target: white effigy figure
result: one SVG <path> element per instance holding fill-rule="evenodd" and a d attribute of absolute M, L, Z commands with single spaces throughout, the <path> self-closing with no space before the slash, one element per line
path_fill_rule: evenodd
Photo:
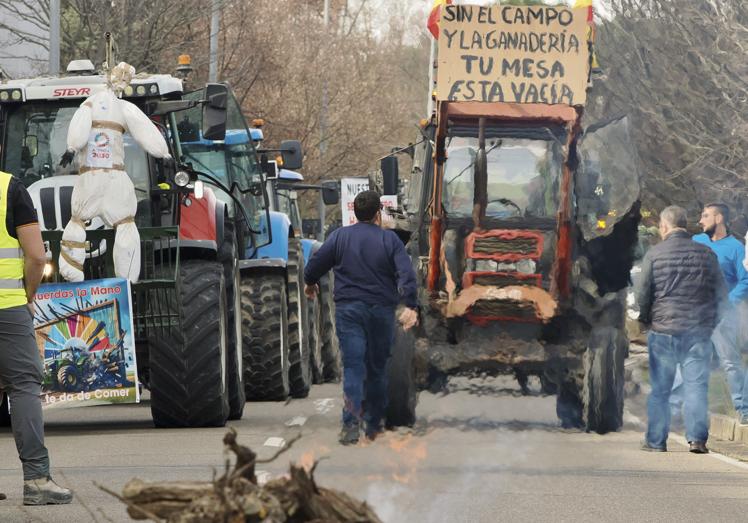
<path fill-rule="evenodd" d="M 86 222 L 98 216 L 108 225 L 116 229 L 113 257 L 116 276 L 137 282 L 140 272 L 140 238 L 134 219 L 138 207 L 133 183 L 125 171 L 123 135 L 127 131 L 145 151 L 156 158 L 169 158 L 170 154 L 164 138 L 152 121 L 133 104 L 118 98 L 117 93 L 121 93 L 136 73 L 133 67 L 125 63 L 121 63 L 112 69 L 110 85 L 105 90 L 88 97 L 76 111 L 70 123 L 67 138 L 67 151 L 63 158 L 63 164 L 72 160 L 73 154 L 78 154 L 79 176 L 72 193 L 71 218 L 64 230 L 59 261 L 60 274 L 68 281 L 77 282 L 84 280 L 83 265 L 85 258 Z"/>

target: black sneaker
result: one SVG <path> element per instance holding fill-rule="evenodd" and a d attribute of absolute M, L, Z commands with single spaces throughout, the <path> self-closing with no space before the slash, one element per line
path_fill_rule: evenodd
<path fill-rule="evenodd" d="M 706 454 L 710 452 L 706 446 L 705 442 L 689 442 L 689 452 L 697 454 Z"/>
<path fill-rule="evenodd" d="M 667 452 L 667 450 L 666 446 L 661 448 L 652 446 L 645 440 L 641 442 L 641 450 L 649 452 Z"/>
<path fill-rule="evenodd" d="M 350 425 L 343 425 L 340 432 L 338 440 L 342 445 L 353 445 L 358 443 L 360 435 L 360 430 L 358 424 L 354 424 Z"/>

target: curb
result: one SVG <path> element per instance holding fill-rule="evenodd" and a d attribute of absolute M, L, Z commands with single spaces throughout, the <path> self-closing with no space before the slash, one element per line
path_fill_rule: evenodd
<path fill-rule="evenodd" d="M 710 436 L 723 441 L 733 441 L 748 444 L 748 426 L 740 425 L 735 418 L 724 415 L 716 414 L 710 415 L 710 428 L 709 430 Z"/>

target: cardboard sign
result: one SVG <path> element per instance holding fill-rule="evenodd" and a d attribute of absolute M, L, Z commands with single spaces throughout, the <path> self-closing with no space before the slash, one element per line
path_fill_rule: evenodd
<path fill-rule="evenodd" d="M 357 220 L 354 213 L 354 198 L 360 193 L 369 189 L 369 182 L 368 178 L 343 178 L 341 181 L 341 203 L 342 225 L 345 226 L 356 224 Z"/>
<path fill-rule="evenodd" d="M 76 283 L 42 284 L 36 294 L 34 325 L 37 344 L 44 363 L 42 402 L 44 408 L 63 407 L 140 402 L 139 393 L 129 280 L 114 278 Z"/>
<path fill-rule="evenodd" d="M 468 101 L 583 105 L 586 99 L 589 65 L 587 8 L 569 8 L 561 6 L 499 6 L 447 5 L 442 8 L 439 43 L 437 99 L 441 101 Z"/>
<path fill-rule="evenodd" d="M 341 181 L 341 204 L 342 222 L 343 226 L 353 225 L 358 221 L 355 216 L 354 209 L 354 201 L 356 196 L 360 193 L 370 189 L 369 178 L 343 178 Z M 397 195 L 385 195 L 380 197 L 380 201 L 383 207 L 388 208 L 397 208 Z"/>

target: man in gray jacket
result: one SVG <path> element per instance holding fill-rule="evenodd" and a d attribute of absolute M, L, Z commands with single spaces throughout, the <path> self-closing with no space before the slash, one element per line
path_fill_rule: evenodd
<path fill-rule="evenodd" d="M 660 216 L 659 231 L 663 241 L 648 251 L 642 263 L 642 273 L 635 292 L 640 312 L 639 321 L 650 327 L 648 339 L 651 392 L 648 399 L 648 426 L 646 436 L 642 446 L 643 450 L 665 452 L 670 423 L 669 399 L 676 370 L 679 365 L 684 381 L 684 418 L 690 451 L 696 453 L 708 453 L 706 442 L 708 438 L 708 386 L 712 348 L 710 337 L 717 323 L 720 307 L 727 298 L 727 288 L 715 254 L 707 247 L 692 241 L 686 229 L 686 213 L 681 207 L 672 206 L 663 210 Z"/>

